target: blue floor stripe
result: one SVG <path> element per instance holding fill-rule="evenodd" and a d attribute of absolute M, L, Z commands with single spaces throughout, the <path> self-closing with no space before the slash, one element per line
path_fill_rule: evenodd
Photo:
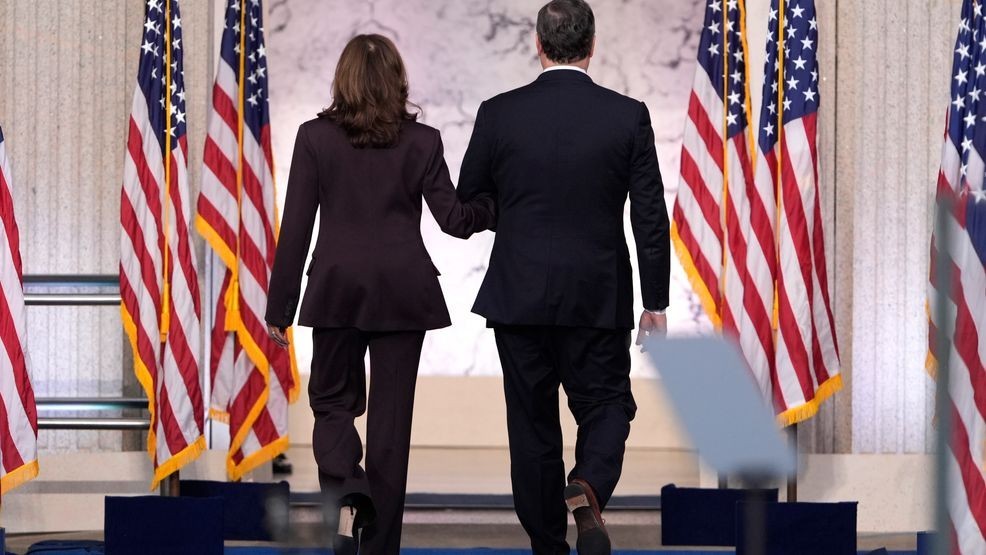
<path fill-rule="evenodd" d="M 401 550 L 402 555 L 522 555 L 531 553 L 530 550 L 516 549 L 471 548 L 465 549 L 452 549 L 406 548 Z M 231 555 L 331 555 L 331 551 L 327 549 L 303 548 L 245 547 L 226 547 L 225 553 Z M 685 551 L 673 549 L 664 549 L 660 550 L 618 550 L 613 552 L 614 555 L 735 555 L 735 551 L 727 550 L 691 551 Z M 916 555 L 916 551 L 889 551 L 887 555 Z M 858 555 L 865 555 L 869 552 L 860 551 Z"/>
<path fill-rule="evenodd" d="M 513 497 L 509 494 L 445 494 L 423 493 L 408 493 L 405 502 L 406 507 L 410 509 L 494 509 L 513 510 Z M 637 496 L 614 496 L 607 504 L 607 510 L 661 510 L 661 496 L 639 495 Z M 321 494 L 317 492 L 291 492 L 290 497 L 291 503 L 295 505 L 319 505 L 322 500 Z"/>

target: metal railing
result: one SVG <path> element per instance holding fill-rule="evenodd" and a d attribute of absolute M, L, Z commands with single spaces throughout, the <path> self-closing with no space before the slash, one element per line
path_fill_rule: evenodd
<path fill-rule="evenodd" d="M 130 409 L 147 409 L 147 399 L 138 397 L 116 398 L 105 398 L 97 397 L 89 398 L 82 397 L 78 398 L 36 398 L 36 404 L 40 410 L 51 411 L 100 411 Z"/>
<path fill-rule="evenodd" d="M 24 279 L 25 293 L 25 304 L 29 306 L 119 306 L 121 299 L 119 288 L 118 276 L 114 275 L 25 275 Z M 87 289 L 93 289 L 98 291 L 88 293 L 66 292 L 34 292 L 38 289 L 60 289 L 58 288 Z"/>
<path fill-rule="evenodd" d="M 121 300 L 118 277 L 113 275 L 24 275 L 25 301 L 26 306 L 119 306 Z M 39 411 L 50 412 L 72 412 L 83 411 L 104 412 L 130 409 L 146 411 L 148 400 L 141 398 L 88 398 L 36 398 L 36 404 Z M 58 417 L 38 417 L 38 429 L 85 430 L 147 430 L 150 423 L 149 417 L 88 417 L 58 416 Z M 74 292 L 57 292 L 58 289 L 83 289 L 92 290 L 84 293 Z"/>
<path fill-rule="evenodd" d="M 142 431 L 148 429 L 150 422 L 149 417 L 59 417 L 38 417 L 38 423 L 39 429 L 84 430 L 133 430 Z M 112 411 L 129 409 L 136 410 L 146 410 L 148 401 L 142 398 L 36 398 L 36 404 L 39 411 L 50 412 L 101 411 Z"/>
<path fill-rule="evenodd" d="M 138 431 L 146 431 L 151 423 L 148 418 L 103 417 L 93 418 L 86 418 L 78 417 L 66 418 L 38 417 L 38 429 L 57 430 L 100 430 L 123 431 L 129 430 Z"/>

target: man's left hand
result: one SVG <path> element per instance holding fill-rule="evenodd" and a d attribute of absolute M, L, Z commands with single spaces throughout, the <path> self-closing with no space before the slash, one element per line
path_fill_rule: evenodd
<path fill-rule="evenodd" d="M 644 310 L 640 318 L 636 340 L 636 345 L 643 346 L 643 342 L 646 338 L 657 336 L 664 337 L 667 333 L 667 318 L 666 314 L 660 314 Z"/>
<path fill-rule="evenodd" d="M 279 346 L 283 348 L 287 348 L 289 344 L 286 334 L 286 328 L 279 327 L 268 323 L 268 333 L 271 339 Z"/>

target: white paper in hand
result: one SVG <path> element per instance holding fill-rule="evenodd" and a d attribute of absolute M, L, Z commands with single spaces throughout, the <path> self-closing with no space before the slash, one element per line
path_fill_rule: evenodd
<path fill-rule="evenodd" d="M 652 338 L 645 341 L 646 350 L 660 374 L 678 418 L 702 458 L 719 473 L 738 475 L 769 476 L 791 476 L 797 470 L 795 453 L 781 436 L 769 405 L 762 397 L 736 346 L 719 337 L 670 339 Z"/>

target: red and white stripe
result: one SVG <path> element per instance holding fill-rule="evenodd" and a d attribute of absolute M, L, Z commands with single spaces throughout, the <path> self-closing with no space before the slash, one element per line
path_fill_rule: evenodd
<path fill-rule="evenodd" d="M 11 185 L 11 172 L 3 137 L 0 131 L 0 496 L 38 475 L 37 447 L 37 415 L 34 395 L 30 379 L 28 357 L 26 352 L 25 311 L 18 229 L 15 218 Z"/>
<path fill-rule="evenodd" d="M 721 326 L 720 312 L 721 300 L 721 278 L 723 251 L 722 202 L 724 165 L 722 128 L 723 104 L 705 72 L 698 67 L 688 107 L 688 117 L 684 131 L 681 158 L 681 179 L 673 212 L 673 235 L 679 255 L 707 312 L 717 327 Z"/>
<path fill-rule="evenodd" d="M 729 180 L 724 214 L 727 246 L 723 267 L 722 289 L 724 293 L 721 312 L 723 332 L 737 339 L 748 366 L 766 398 L 770 390 L 774 350 L 771 323 L 773 260 L 772 242 L 765 243 L 760 239 L 771 236 L 769 229 L 758 228 L 753 224 L 770 225 L 767 221 L 755 218 L 753 214 L 762 215 L 764 211 L 762 200 L 751 186 L 754 180 L 746 133 L 729 140 Z"/>
<path fill-rule="evenodd" d="M 786 123 L 775 151 L 763 154 L 761 159 L 773 161 L 775 167 L 780 159 L 779 176 L 774 169 L 774 182 L 778 194 L 777 241 L 777 304 L 776 373 L 773 389 L 773 397 L 782 423 L 790 424 L 809 418 L 817 412 L 819 403 L 841 387 L 840 364 L 833 317 L 829 295 L 818 179 L 817 112 Z"/>
<path fill-rule="evenodd" d="M 186 156 L 187 142 L 182 136 L 171 151 L 171 183 L 166 186 L 164 162 L 160 146 L 147 112 L 148 100 L 138 86 L 134 96 L 128 134 L 121 207 L 122 226 L 120 275 L 121 309 L 125 329 L 133 349 L 135 372 L 148 397 L 151 422 L 148 438 L 148 449 L 154 462 L 152 489 L 164 478 L 197 457 L 205 449 L 204 410 L 200 381 L 199 358 L 201 349 L 200 306 L 196 263 L 190 237 L 190 203 Z M 162 314 L 166 302 L 171 316 L 162 342 Z M 165 248 L 168 253 L 168 275 L 164 275 Z"/>
<path fill-rule="evenodd" d="M 986 458 L 986 336 L 986 270 L 980 260 L 965 225 L 963 204 L 957 196 L 967 185 L 972 191 L 983 187 L 983 161 L 975 148 L 970 149 L 967 172 L 963 178 L 961 154 L 946 134 L 937 190 L 939 216 L 947 227 L 948 245 L 936 234 L 932 241 L 929 299 L 929 345 L 933 362 L 942 359 L 937 340 L 938 331 L 946 327 L 951 330 L 948 358 L 950 381 L 950 406 L 940 410 L 951 410 L 953 429 L 948 456 L 949 510 L 957 552 L 964 555 L 986 554 L 986 477 L 983 470 L 983 462 Z M 950 266 L 950 283 L 945 287 L 938 275 L 938 265 L 943 262 Z M 945 207 L 952 204 L 952 211 Z"/>
<path fill-rule="evenodd" d="M 770 220 L 764 217 L 764 204 L 752 186 L 754 179 L 748 128 L 724 141 L 726 107 L 705 69 L 699 65 L 696 71 L 688 112 L 682 150 L 681 181 L 673 213 L 673 235 L 679 256 L 712 321 L 724 334 L 737 340 L 752 373 L 766 397 L 770 387 L 773 358 L 773 338 L 770 319 L 773 302 L 773 247 Z M 741 109 L 747 122 L 751 118 L 745 100 Z M 731 46 L 745 52 L 745 40 Z M 722 17 L 729 17 L 728 10 L 722 10 Z M 724 73 L 735 71 L 727 65 Z"/>
<path fill-rule="evenodd" d="M 827 286 L 821 212 L 819 203 L 815 115 L 787 123 L 782 139 L 772 151 L 764 152 L 757 141 L 756 153 L 751 153 L 746 130 L 725 141 L 725 105 L 707 70 L 699 63 L 690 100 L 682 150 L 681 181 L 673 215 L 673 238 L 681 261 L 712 322 L 726 335 L 736 339 L 751 371 L 766 398 L 772 399 L 781 425 L 792 424 L 815 415 L 819 404 L 839 387 L 839 363 Z M 747 122 L 752 116 L 744 105 Z M 732 71 L 727 64 L 724 73 Z"/>
<path fill-rule="evenodd" d="M 224 276 L 213 292 L 217 303 L 212 335 L 211 371 L 213 387 L 211 406 L 213 417 L 229 422 L 231 439 L 227 467 L 230 478 L 237 479 L 285 450 L 288 445 L 288 403 L 296 398 L 298 377 L 292 349 L 281 349 L 268 337 L 264 320 L 270 274 L 275 256 L 277 212 L 269 125 L 263 126 L 259 140 L 246 126 L 239 106 L 249 109 L 241 100 L 242 89 L 235 69 L 220 56 L 213 96 L 204 156 L 203 183 L 198 202 L 197 227 L 214 251 L 213 255 L 225 265 Z M 241 42 L 238 34 L 222 40 Z M 237 33 L 237 29 L 228 26 L 224 33 Z"/>

